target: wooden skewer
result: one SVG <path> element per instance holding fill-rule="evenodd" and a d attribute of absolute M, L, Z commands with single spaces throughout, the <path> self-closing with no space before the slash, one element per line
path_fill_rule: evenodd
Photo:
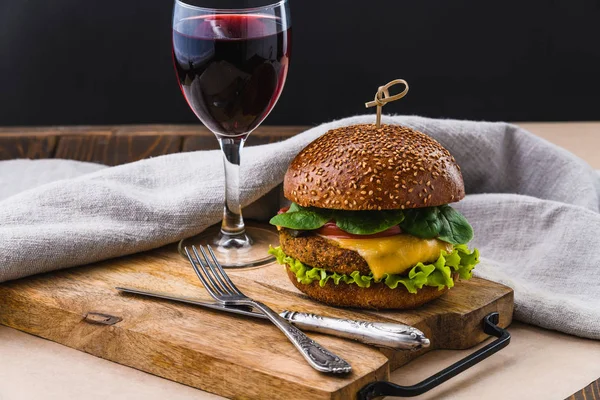
<path fill-rule="evenodd" d="M 401 79 L 397 79 L 390 82 L 383 86 L 379 87 L 377 92 L 373 101 L 365 103 L 366 109 L 377 105 L 377 115 L 376 124 L 377 128 L 380 128 L 381 122 L 381 111 L 383 106 L 389 102 L 394 101 L 400 99 L 405 96 L 408 92 L 409 88 L 408 84 L 405 80 Z M 392 96 L 389 95 L 389 88 L 397 84 L 404 84 L 405 88 L 402 92 Z"/>

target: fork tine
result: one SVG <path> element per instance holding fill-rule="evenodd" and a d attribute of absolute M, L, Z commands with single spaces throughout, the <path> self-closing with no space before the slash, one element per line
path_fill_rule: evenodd
<path fill-rule="evenodd" d="M 199 249 L 203 256 L 205 261 L 209 266 L 212 273 L 211 278 L 214 281 L 215 276 L 219 284 L 219 287 L 227 294 L 235 294 L 231 287 L 223 280 L 221 276 L 217 271 L 215 265 L 219 266 L 217 261 L 213 257 L 213 262 L 211 262 L 209 257 L 204 249 L 204 246 L 199 246 Z M 215 283 L 216 285 L 216 282 L 212 282 Z"/>
<path fill-rule="evenodd" d="M 197 264 L 201 264 L 200 260 L 195 261 L 193 257 L 190 253 L 187 247 L 184 248 L 189 261 L 193 268 L 196 274 L 211 297 L 219 301 L 217 292 L 214 289 L 209 283 L 200 270 L 198 269 Z"/>
<path fill-rule="evenodd" d="M 221 296 L 228 294 L 228 292 L 222 288 L 212 275 L 209 268 L 206 258 L 201 256 L 198 252 L 196 246 L 191 245 L 192 249 L 198 260 L 203 273 L 206 279 L 217 294 Z"/>
<path fill-rule="evenodd" d="M 243 294 L 236 286 L 231 280 L 222 267 L 218 261 L 210 245 L 207 245 L 208 252 L 209 252 L 215 265 L 216 265 L 218 270 L 230 287 L 235 293 L 239 295 L 243 295 Z"/>

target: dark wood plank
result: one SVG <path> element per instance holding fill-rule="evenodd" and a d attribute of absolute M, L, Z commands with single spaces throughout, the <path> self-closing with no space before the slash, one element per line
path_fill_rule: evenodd
<path fill-rule="evenodd" d="M 135 161 L 150 157 L 180 152 L 183 137 L 174 135 L 151 136 L 135 135 L 116 135 L 110 131 L 106 133 L 86 136 L 82 135 L 64 136 L 60 137 L 55 154 L 55 158 L 60 158 L 101 163 L 107 165 L 117 165 Z"/>
<path fill-rule="evenodd" d="M 0 138 L 10 138 L 27 137 L 25 136 L 34 137 L 59 136 L 61 131 L 59 127 L 0 127 Z"/>
<path fill-rule="evenodd" d="M 108 131 L 120 135 L 140 135 L 144 136 L 153 135 L 170 135 L 189 136 L 210 134 L 210 131 L 200 124 L 167 125 L 163 124 L 147 124 L 143 125 L 122 125 L 110 126 L 106 125 L 88 126 L 65 126 L 43 127 L 0 127 L 0 137 L 5 136 L 15 137 L 18 136 L 64 136 L 101 134 Z M 302 131 L 311 128 L 308 126 L 261 126 L 252 133 L 253 136 L 281 136 L 290 137 Z"/>
<path fill-rule="evenodd" d="M 0 137 L 4 137 L 43 136 L 54 136 L 85 135 L 105 134 L 107 132 L 111 132 L 116 128 L 112 126 L 50 126 L 48 127 L 0 127 Z"/>
<path fill-rule="evenodd" d="M 182 151 L 183 152 L 197 151 L 204 150 L 214 150 L 219 149 L 219 145 L 217 140 L 212 133 L 208 133 L 205 135 L 200 135 L 188 136 L 183 138 Z"/>
<path fill-rule="evenodd" d="M 309 128 L 305 126 L 267 126 L 257 128 L 248 138 L 245 145 L 246 147 L 271 143 L 287 139 Z M 214 150 L 219 148 L 218 142 L 214 136 L 210 131 L 206 130 L 184 138 L 182 151 Z"/>
<path fill-rule="evenodd" d="M 210 150 L 219 149 L 218 142 L 210 131 L 200 124 L 192 125 L 144 125 L 98 126 L 44 127 L 0 127 L 0 159 L 29 158 L 59 158 L 102 163 L 108 165 L 116 165 L 136 161 L 144 158 L 183 151 Z M 263 126 L 252 133 L 246 142 L 246 146 L 266 144 L 286 139 L 309 128 L 304 126 Z"/>
<path fill-rule="evenodd" d="M 92 161 L 101 162 L 100 155 L 105 153 L 109 142 L 112 135 L 112 131 L 96 131 L 96 134 L 92 135 L 87 135 L 59 136 L 54 158 L 68 159 L 82 161 Z"/>
<path fill-rule="evenodd" d="M 246 142 L 246 146 L 261 145 L 280 141 L 284 140 L 304 131 L 310 128 L 306 126 L 272 126 L 267 128 L 266 126 L 264 130 L 258 129 L 250 135 Z"/>
<path fill-rule="evenodd" d="M 43 158 L 52 158 L 53 156 L 57 141 L 56 136 L 44 135 L 40 136 L 20 136 L 16 137 L 6 136 L 0 136 L 0 160 L 6 160 L 22 158 L 38 159 Z"/>
<path fill-rule="evenodd" d="M 564 400 L 600 400 L 600 378 L 581 390 L 575 393 L 566 399 Z"/>
<path fill-rule="evenodd" d="M 162 136 L 167 135 L 184 136 L 207 135 L 211 134 L 211 132 L 201 124 L 187 125 L 148 124 L 146 125 L 124 125 L 112 127 L 115 135 L 122 136 Z"/>

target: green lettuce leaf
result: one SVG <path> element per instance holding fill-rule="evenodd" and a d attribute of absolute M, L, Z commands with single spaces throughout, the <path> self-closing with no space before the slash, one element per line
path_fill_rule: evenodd
<path fill-rule="evenodd" d="M 459 244 L 455 246 L 452 252 L 441 251 L 440 257 L 435 262 L 428 264 L 418 263 L 405 275 L 386 274 L 379 280 L 375 280 L 372 274 L 362 275 L 357 271 L 348 274 L 340 274 L 308 266 L 298 260 L 286 255 L 280 247 L 270 247 L 269 254 L 274 255 L 280 265 L 288 265 L 291 271 L 295 274 L 298 281 L 303 284 L 308 284 L 318 280 L 322 288 L 330 278 L 336 285 L 342 282 L 348 284 L 356 284 L 360 287 L 370 287 L 371 283 L 384 282 L 390 289 L 395 289 L 401 284 L 411 293 L 415 293 L 424 286 L 433 286 L 441 290 L 445 287 L 451 288 L 455 285 L 451 277 L 453 272 L 458 272 L 461 279 L 470 279 L 472 275 L 472 270 L 479 261 L 479 252 L 476 248 L 470 251 L 466 245 Z"/>

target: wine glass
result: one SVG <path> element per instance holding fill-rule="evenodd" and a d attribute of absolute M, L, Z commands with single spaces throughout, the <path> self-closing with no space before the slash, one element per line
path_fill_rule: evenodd
<path fill-rule="evenodd" d="M 264 228 L 245 226 L 241 211 L 239 183 L 240 153 L 249 134 L 261 124 L 277 102 L 285 83 L 290 58 L 291 24 L 288 0 L 278 2 L 253 0 L 175 0 L 173 18 L 173 60 L 181 90 L 190 107 L 203 124 L 215 134 L 223 154 L 225 173 L 225 197 L 223 218 L 220 228 L 207 230 L 199 235 L 179 242 L 180 253 L 187 246 L 208 244 L 212 246 L 220 263 L 225 267 L 246 267 L 262 265 L 272 261 L 273 257 L 267 253 L 269 245 L 278 241 L 277 234 Z"/>

